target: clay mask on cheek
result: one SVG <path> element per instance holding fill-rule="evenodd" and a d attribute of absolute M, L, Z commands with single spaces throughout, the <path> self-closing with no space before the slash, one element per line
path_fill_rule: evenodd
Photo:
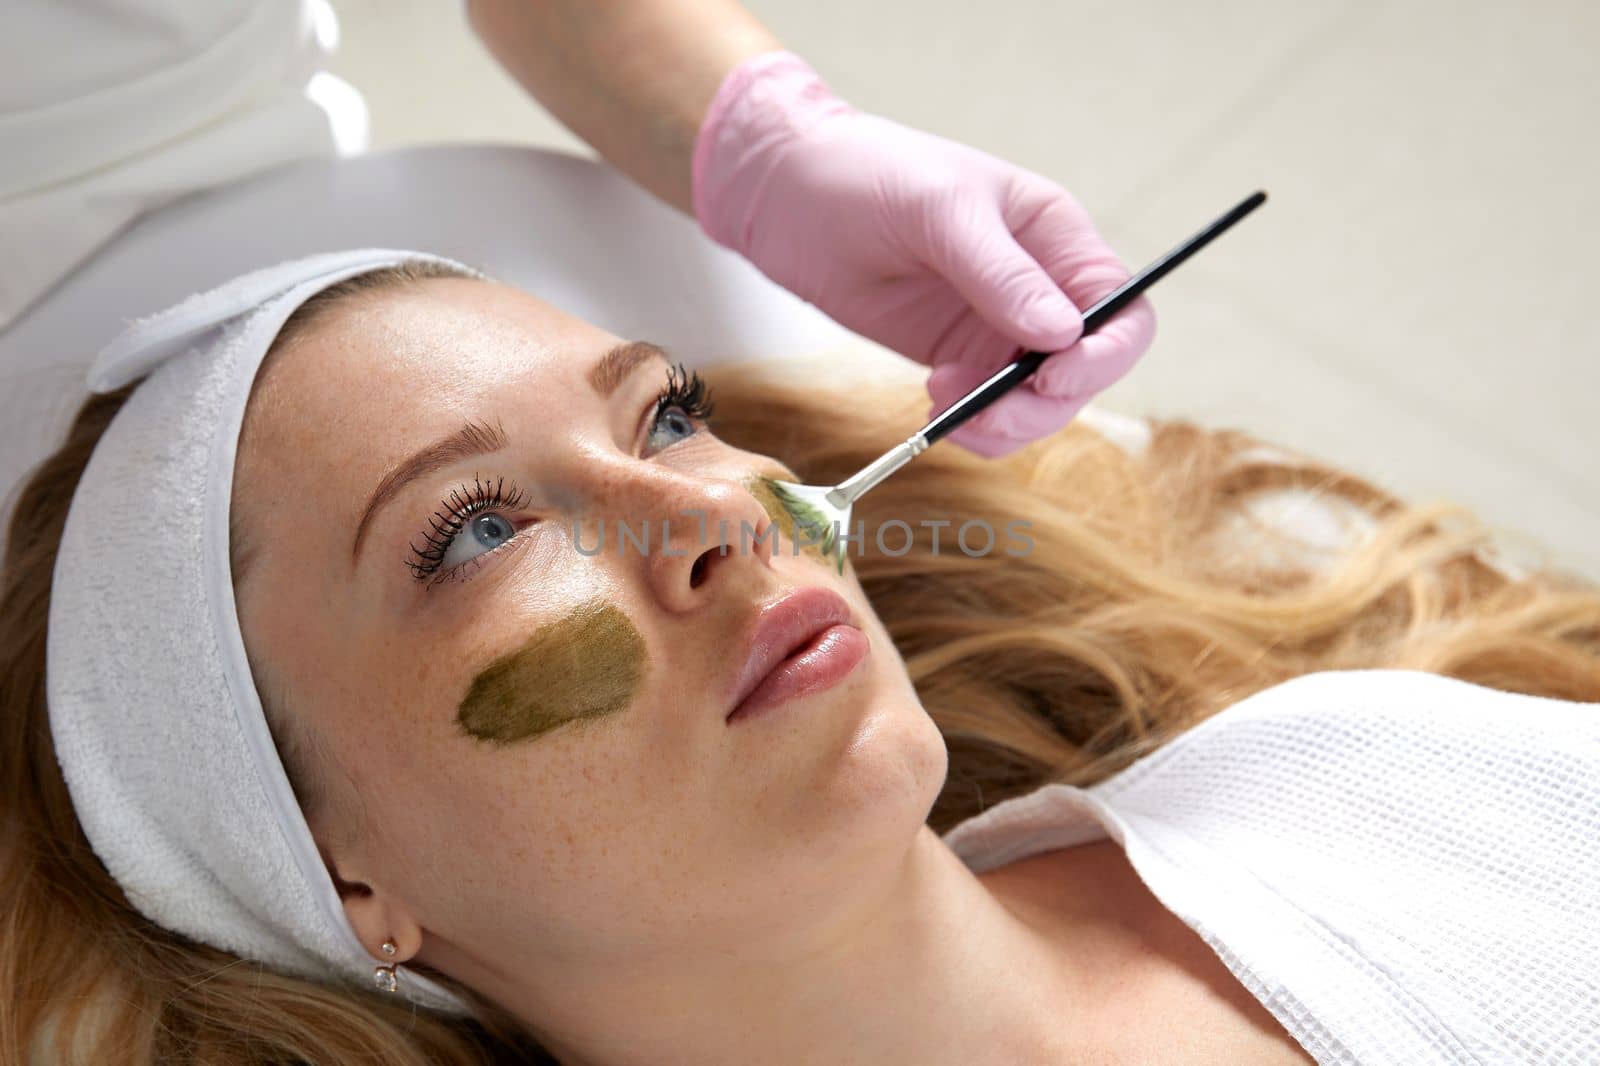
<path fill-rule="evenodd" d="M 602 718 L 628 708 L 643 676 L 647 657 L 645 643 L 635 626 L 620 609 L 599 599 L 585 602 L 564 617 L 538 629 L 521 647 L 495 660 L 475 678 L 458 711 L 458 725 L 464 734 L 500 745 L 534 738 L 567 722 Z"/>

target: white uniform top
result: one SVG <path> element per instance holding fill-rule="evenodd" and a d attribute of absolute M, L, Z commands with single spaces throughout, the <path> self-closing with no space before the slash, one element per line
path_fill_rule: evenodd
<path fill-rule="evenodd" d="M 1004 802 L 950 829 L 943 839 L 977 873 L 1042 852 L 1106 838 L 1116 839 L 1153 894 L 1205 940 L 1238 979 L 1320 1064 L 1395 1066 L 1414 1064 L 1600 1063 L 1600 706 L 1512 694 L 1410 669 L 1313 672 L 1232 705 L 1122 772 L 1090 788 L 1050 785 Z"/>
<path fill-rule="evenodd" d="M 323 61 L 335 25 L 325 0 L 7 0 L 0 26 L 0 241 L 0 329 L 136 216 L 193 190 L 223 184 L 290 159 L 333 154 L 335 143 L 328 113 L 306 92 Z"/>
<path fill-rule="evenodd" d="M 868 345 L 701 233 L 697 224 L 610 168 L 570 154 L 506 146 L 449 145 L 340 156 L 360 147 L 365 130 L 339 119 L 361 109 L 359 95 L 321 69 L 335 24 L 324 0 L 8 0 L 0 19 L 0 422 L 0 523 L 10 516 L 19 479 L 54 448 L 86 394 L 83 375 L 97 352 L 132 321 L 248 271 L 298 256 L 357 247 L 409 248 L 455 257 L 624 337 L 656 341 L 691 367 L 732 359 L 860 352 Z"/>

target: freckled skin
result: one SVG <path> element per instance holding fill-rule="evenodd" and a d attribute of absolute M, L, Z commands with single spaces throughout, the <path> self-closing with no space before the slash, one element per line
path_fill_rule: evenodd
<path fill-rule="evenodd" d="M 740 482 L 751 471 L 800 482 L 775 459 L 704 436 L 646 456 L 625 455 L 618 435 L 651 409 L 661 378 L 643 370 L 603 398 L 587 379 L 620 338 L 513 289 L 475 280 L 440 278 L 384 288 L 335 305 L 298 341 L 274 353 L 249 403 L 256 428 L 240 440 L 232 500 L 240 519 L 268 546 L 235 603 L 250 655 L 271 667 L 295 727 L 316 744 L 337 797 L 311 825 L 330 876 L 363 888 L 339 895 L 351 927 L 374 952 L 390 936 L 403 942 L 395 963 L 434 969 L 505 1010 L 569 1061 L 609 1062 L 625 1044 L 658 1051 L 653 1060 L 771 1061 L 766 1031 L 792 1036 L 787 998 L 817 973 L 807 964 L 860 922 L 859 891 L 897 888 L 909 851 L 939 846 L 925 821 L 946 777 L 947 747 L 859 583 L 794 559 L 737 550 L 741 524 L 774 521 Z M 507 474 L 540 492 L 551 512 L 586 516 L 584 545 L 595 543 L 596 517 L 671 520 L 677 547 L 731 536 L 732 548 L 692 582 L 694 557 L 641 560 L 632 552 L 582 561 L 555 524 L 463 585 L 445 584 L 424 595 L 398 558 L 430 526 L 427 508 L 461 477 Z M 758 728 L 729 728 L 716 711 L 749 615 L 778 591 L 823 584 L 845 597 L 873 648 L 850 678 Z M 625 612 L 646 642 L 640 675 L 623 710 L 583 718 L 509 667 L 538 631 L 599 597 Z M 471 416 L 502 425 L 514 438 L 502 454 L 438 473 L 434 489 L 391 515 L 352 576 L 344 517 L 408 453 Z M 703 1003 L 734 1001 L 749 1038 L 701 1056 Z M 539 700 L 554 728 L 521 720 L 523 698 Z M 776 998 L 738 997 L 753 972 Z M 799 964 L 790 982 L 761 960 Z M 405 802 L 387 802 L 396 782 L 405 782 Z M 683 1023 L 682 1051 L 665 1030 Z"/>
<path fill-rule="evenodd" d="M 571 721 L 592 721 L 628 708 L 643 676 L 647 656 L 643 638 L 622 610 L 601 600 L 591 600 L 564 617 L 537 630 L 522 647 L 494 661 L 476 676 L 458 711 L 457 723 L 465 735 L 500 745 L 531 739 Z"/>
<path fill-rule="evenodd" d="M 795 553 L 794 545 L 800 545 L 805 554 L 820 562 L 827 562 L 828 556 L 823 553 L 821 540 L 813 537 L 802 538 L 798 536 L 799 528 L 795 515 L 785 504 L 775 490 L 770 477 L 751 474 L 741 483 L 758 501 L 779 530 L 781 540 L 776 549 L 791 554 Z"/>
<path fill-rule="evenodd" d="M 624 612 L 597 599 L 584 604 L 565 617 L 536 631 L 521 648 L 497 659 L 476 676 L 458 711 L 457 722 L 463 734 L 498 746 L 535 738 L 568 722 L 601 719 L 628 707 L 643 675 L 646 657 L 644 641 Z M 771 478 L 753 473 L 742 481 L 777 526 L 783 542 L 801 545 L 804 553 L 819 561 L 827 562 L 820 542 L 800 537 L 798 520 L 774 489 Z"/>

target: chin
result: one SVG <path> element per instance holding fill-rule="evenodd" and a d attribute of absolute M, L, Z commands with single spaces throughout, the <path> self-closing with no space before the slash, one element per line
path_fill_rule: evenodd
<path fill-rule="evenodd" d="M 837 812 L 866 823 L 880 823 L 885 831 L 903 836 L 908 843 L 927 816 L 944 785 L 950 758 L 945 740 L 901 670 L 901 685 L 878 690 L 832 767 L 823 767 L 830 779 L 819 784 Z"/>

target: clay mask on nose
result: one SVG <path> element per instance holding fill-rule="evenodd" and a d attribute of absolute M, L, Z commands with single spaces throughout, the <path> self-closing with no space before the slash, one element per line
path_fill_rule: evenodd
<path fill-rule="evenodd" d="M 773 486 L 774 478 L 752 473 L 743 479 L 742 484 L 759 502 L 779 531 L 780 539 L 775 550 L 781 553 L 791 555 L 796 554 L 795 545 L 815 560 L 826 562 L 828 557 L 824 554 L 822 540 L 814 536 L 802 536 L 797 516 L 784 502 Z M 798 479 L 791 473 L 791 479 Z"/>
<path fill-rule="evenodd" d="M 580 605 L 565 616 L 536 630 L 521 647 L 495 660 L 476 676 L 458 711 L 458 725 L 464 734 L 500 745 L 534 738 L 569 721 L 590 721 L 620 712 L 629 706 L 639 686 L 647 660 L 646 646 L 636 627 L 618 607 L 596 598 Z"/>

